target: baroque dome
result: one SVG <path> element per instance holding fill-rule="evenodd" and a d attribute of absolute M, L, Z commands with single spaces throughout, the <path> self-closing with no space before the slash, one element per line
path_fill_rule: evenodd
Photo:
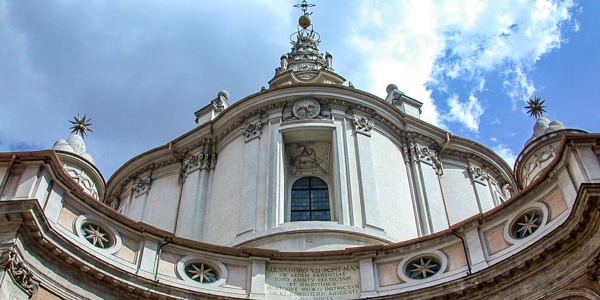
<path fill-rule="evenodd" d="M 194 112 L 195 124 L 189 132 L 129 160 L 106 183 L 87 150 L 82 136 L 89 130 L 90 119 L 75 117 L 75 136 L 57 141 L 51 150 L 0 153 L 0 299 L 319 299 L 600 299 L 600 212 L 600 135 L 567 128 L 560 122 L 538 117 L 531 137 L 517 159 L 514 171 L 492 150 L 421 120 L 421 102 L 402 92 L 397 84 L 388 84 L 385 99 L 355 88 L 333 69 L 333 54 L 319 52 L 320 37 L 313 27 L 307 9 L 312 5 L 302 0 L 303 15 L 297 31 L 291 36 L 292 49 L 282 56 L 267 89 L 236 100 L 222 89 L 208 105 Z"/>

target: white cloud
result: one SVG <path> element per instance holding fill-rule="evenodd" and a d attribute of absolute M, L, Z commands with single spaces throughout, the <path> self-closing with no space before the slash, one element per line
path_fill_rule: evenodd
<path fill-rule="evenodd" d="M 443 116 L 443 120 L 454 122 L 458 122 L 462 124 L 471 131 L 478 132 L 479 128 L 480 119 L 484 112 L 484 110 L 481 106 L 478 100 L 472 93 L 469 97 L 469 100 L 460 102 L 458 95 L 454 95 L 448 99 L 448 105 L 450 108 L 448 114 Z"/>
<path fill-rule="evenodd" d="M 527 78 L 527 73 L 522 66 L 516 67 L 510 66 L 506 68 L 505 73 L 506 78 L 503 83 L 506 93 L 510 96 L 512 104 L 512 109 L 515 110 L 517 109 L 517 100 L 525 101 L 533 96 L 536 91 L 536 89 L 532 81 Z"/>
<path fill-rule="evenodd" d="M 468 93 L 485 89 L 485 77 L 488 72 L 503 72 L 505 79 L 505 92 L 513 101 L 524 100 L 535 91 L 535 85 L 528 79 L 530 70 L 543 55 L 559 47 L 562 42 L 561 26 L 571 19 L 571 10 L 575 5 L 572 0 L 559 1 L 545 0 L 523 1 L 519 0 L 497 1 L 468 0 L 432 1 L 414 0 L 381 1 L 374 5 L 370 2 L 363 4 L 358 13 L 358 22 L 353 23 L 351 43 L 366 57 L 370 89 L 382 97 L 388 83 L 394 82 L 406 93 L 424 102 L 422 119 L 437 124 L 440 116 L 426 84 L 443 91 L 448 80 L 459 79 L 469 82 L 471 86 L 466 88 Z M 471 130 L 475 122 L 464 122 Z"/>
<path fill-rule="evenodd" d="M 514 167 L 515 159 L 516 161 L 516 156 L 510 148 L 509 149 L 507 145 L 502 144 L 498 144 L 497 146 L 492 147 L 492 150 L 502 158 L 506 161 L 511 168 Z"/>

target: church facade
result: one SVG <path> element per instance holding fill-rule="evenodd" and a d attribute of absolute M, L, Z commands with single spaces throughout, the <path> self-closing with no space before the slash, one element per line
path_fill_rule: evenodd
<path fill-rule="evenodd" d="M 195 113 L 197 127 L 165 145 L 133 157 L 106 182 L 77 133 L 67 140 L 59 140 L 50 151 L 0 153 L 0 299 L 362 299 L 600 299 L 600 235 L 600 147 L 600 135 L 564 127 L 560 122 L 538 117 L 534 130 L 512 170 L 496 153 L 475 142 L 453 135 L 420 119 L 421 104 L 390 83 L 385 100 L 355 88 L 333 70 L 333 55 L 319 53 L 320 38 L 304 15 L 292 40 L 292 51 L 282 56 L 269 87 L 229 105 L 229 94 L 222 90 L 210 104 Z"/>

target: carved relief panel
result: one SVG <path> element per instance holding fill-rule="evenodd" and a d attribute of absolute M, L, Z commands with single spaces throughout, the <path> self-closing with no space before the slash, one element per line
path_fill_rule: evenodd
<path fill-rule="evenodd" d="M 289 160 L 290 171 L 294 175 L 324 175 L 329 173 L 329 165 L 331 145 L 330 143 L 322 142 L 307 142 L 305 143 L 295 143 L 287 144 L 286 147 Z"/>
<path fill-rule="evenodd" d="M 331 118 L 331 115 L 325 111 L 317 100 L 312 98 L 307 97 L 305 98 L 300 98 L 299 100 L 295 101 L 290 111 L 285 112 L 283 119 L 285 121 L 297 120 L 310 119 L 327 119 Z"/>

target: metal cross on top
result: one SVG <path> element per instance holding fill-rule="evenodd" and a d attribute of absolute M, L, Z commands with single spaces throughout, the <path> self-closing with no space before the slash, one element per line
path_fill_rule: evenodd
<path fill-rule="evenodd" d="M 304 0 L 299 4 L 294 5 L 295 8 L 301 8 L 305 16 L 306 15 L 311 15 L 312 13 L 313 12 L 308 13 L 307 10 L 309 7 L 313 7 L 316 5 L 314 4 L 310 4 L 305 0 Z"/>

